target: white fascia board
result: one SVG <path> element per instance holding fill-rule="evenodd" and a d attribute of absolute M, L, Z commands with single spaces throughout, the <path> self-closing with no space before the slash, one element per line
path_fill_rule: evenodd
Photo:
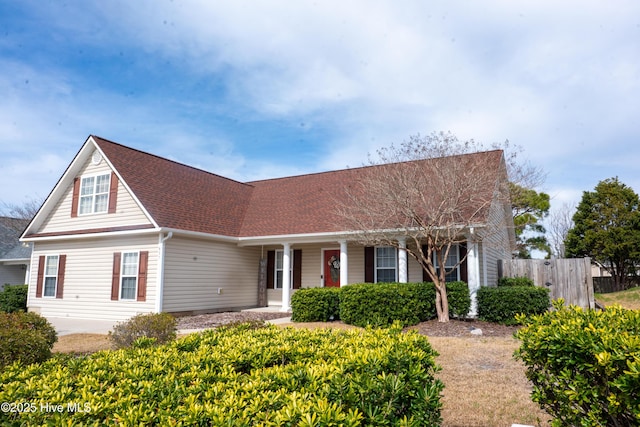
<path fill-rule="evenodd" d="M 53 236 L 44 236 L 25 238 L 20 239 L 21 242 L 38 242 L 49 241 L 72 240 L 99 238 L 106 238 L 120 236 L 145 235 L 150 234 L 158 234 L 162 230 L 158 228 L 148 228 L 146 229 L 125 230 L 119 231 L 112 231 L 92 233 L 76 234 L 61 234 Z"/>
<path fill-rule="evenodd" d="M 40 208 L 34 217 L 25 229 L 19 241 L 23 241 L 22 237 L 31 233 L 32 228 L 38 228 L 41 224 L 44 218 L 54 209 L 62 195 L 62 193 L 69 185 L 81 167 L 88 159 L 93 147 L 98 147 L 91 138 L 88 138 L 77 153 L 45 200 Z"/>
<path fill-rule="evenodd" d="M 101 155 L 110 168 L 116 175 L 118 178 L 119 183 L 121 183 L 134 200 L 138 206 L 143 212 L 146 217 L 156 229 L 160 227 L 157 223 L 137 197 L 108 158 L 105 154 L 100 148 L 98 144 L 93 140 L 93 137 L 90 137 L 91 141 L 93 142 L 96 149 Z"/>
<path fill-rule="evenodd" d="M 280 235 L 256 236 L 242 237 L 238 238 L 238 246 L 251 246 L 273 244 L 282 244 L 284 241 L 292 244 L 297 243 L 313 243 L 336 242 L 347 239 L 351 236 L 358 234 L 357 232 L 329 232 L 327 233 L 290 234 Z"/>
<path fill-rule="evenodd" d="M 30 262 L 30 258 L 23 258 L 19 259 L 0 259 L 0 264 L 7 265 L 16 265 L 27 264 Z"/>

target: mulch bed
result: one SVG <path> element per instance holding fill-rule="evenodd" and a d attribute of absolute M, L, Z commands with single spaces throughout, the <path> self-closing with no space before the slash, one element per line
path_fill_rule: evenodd
<path fill-rule="evenodd" d="M 420 334 L 437 337 L 473 337 L 472 330 L 480 328 L 483 337 L 512 337 L 519 327 L 513 326 L 508 326 L 476 320 L 459 320 L 453 319 L 446 323 L 441 323 L 434 319 L 406 328 L 417 330 Z M 240 312 L 225 312 L 182 317 L 178 318 L 178 329 L 197 329 L 212 328 L 232 323 L 251 321 L 268 320 L 289 317 L 289 313 L 271 312 L 259 312 L 244 311 Z M 327 322 L 326 326 L 331 326 L 333 322 Z"/>
<path fill-rule="evenodd" d="M 480 329 L 483 337 L 513 337 L 514 333 L 518 330 L 519 326 L 509 326 L 477 320 L 451 320 L 445 323 L 441 323 L 434 319 L 412 326 L 406 329 L 415 329 L 421 334 L 428 336 L 441 337 L 461 337 L 472 336 L 471 331 L 475 329 Z"/>

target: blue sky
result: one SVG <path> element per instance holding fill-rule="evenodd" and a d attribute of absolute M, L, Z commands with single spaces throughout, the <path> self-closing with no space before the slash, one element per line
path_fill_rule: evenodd
<path fill-rule="evenodd" d="M 616 176 L 640 193 L 640 1 L 578 1 L 347 1 L 179 1 L 150 0 L 56 1 L 0 1 L 0 202 L 18 204 L 29 198 L 46 197 L 90 133 L 242 181 L 359 166 L 378 148 L 407 139 L 411 135 L 449 130 L 462 139 L 473 138 L 488 145 L 508 140 L 524 149 L 522 156 L 548 173 L 543 189 L 552 196 L 554 207 L 580 200 L 582 191 L 592 190 L 600 180 Z"/>

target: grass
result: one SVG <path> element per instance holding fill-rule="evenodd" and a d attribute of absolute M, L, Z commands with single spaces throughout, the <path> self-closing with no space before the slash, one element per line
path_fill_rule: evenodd
<path fill-rule="evenodd" d="M 530 399 L 531 386 L 525 376 L 523 365 L 512 358 L 512 354 L 520 344 L 515 338 L 476 338 L 430 337 L 429 340 L 440 355 L 436 361 L 443 367 L 438 377 L 446 384 L 443 395 L 443 427 L 459 427 L 510 426 L 514 423 L 538 426 L 548 426 L 551 418 L 534 403 Z"/>
<path fill-rule="evenodd" d="M 603 294 L 595 293 L 595 299 L 606 306 L 617 304 L 627 309 L 634 310 L 640 310 L 640 286 L 623 291 Z"/>
<path fill-rule="evenodd" d="M 512 354 L 520 343 L 513 338 L 481 337 L 429 337 L 430 342 L 440 355 L 436 362 L 443 367 L 438 375 L 445 385 L 443 396 L 443 427 L 507 427 L 514 423 L 542 426 L 548 426 L 550 417 L 531 401 L 529 395 L 531 388 L 524 374 L 524 366 L 513 359 Z M 62 353 L 79 353 L 84 354 L 111 348 L 107 335 L 89 334 L 74 334 L 60 337 L 53 350 Z M 326 327 L 326 324 L 314 324 L 310 327 Z"/>

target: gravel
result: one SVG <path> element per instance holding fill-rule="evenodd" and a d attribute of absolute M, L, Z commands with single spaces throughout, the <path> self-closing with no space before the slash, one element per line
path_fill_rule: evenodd
<path fill-rule="evenodd" d="M 265 321 L 274 319 L 290 317 L 291 313 L 273 312 L 238 311 L 240 312 L 226 312 L 178 317 L 178 329 L 198 329 L 211 328 L 237 322 L 257 321 L 261 320 Z"/>
<path fill-rule="evenodd" d="M 472 330 L 480 329 L 483 337 L 511 337 L 519 328 L 515 326 L 508 326 L 476 320 L 457 320 L 453 319 L 446 323 L 441 323 L 434 319 L 407 328 L 414 329 L 425 336 L 452 337 L 473 337 Z M 268 320 L 290 317 L 290 313 L 270 312 L 240 311 L 242 312 L 225 312 L 182 317 L 178 318 L 178 329 L 182 330 L 211 328 L 237 322 Z M 343 322 L 338 321 L 325 323 L 326 327 L 344 327 Z M 317 322 L 312 325 L 317 328 Z M 304 323 L 294 325 L 304 325 Z"/>

